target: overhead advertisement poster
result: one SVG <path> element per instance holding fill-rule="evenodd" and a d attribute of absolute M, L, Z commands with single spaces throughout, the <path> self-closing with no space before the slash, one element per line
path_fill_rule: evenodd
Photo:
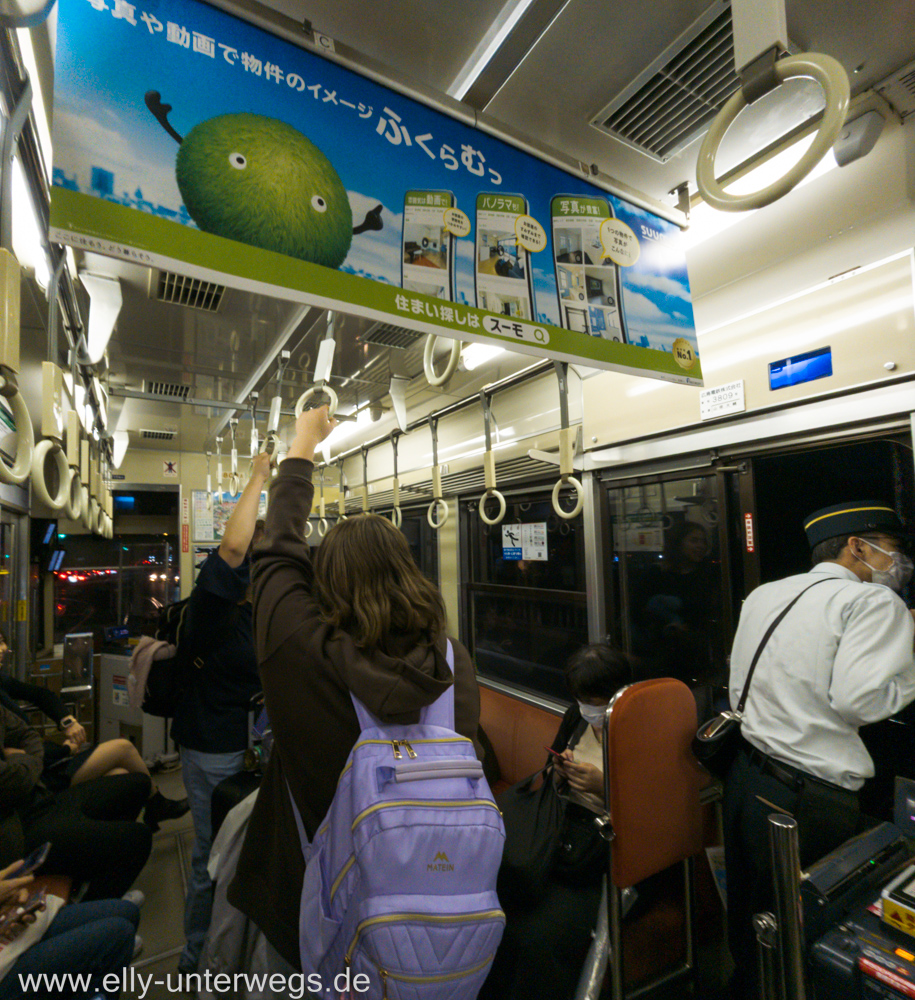
<path fill-rule="evenodd" d="M 481 130 L 197 0 L 60 0 L 55 74 L 51 237 L 85 250 L 463 340 L 493 342 L 515 351 L 691 384 L 702 382 L 685 259 L 676 226 Z"/>

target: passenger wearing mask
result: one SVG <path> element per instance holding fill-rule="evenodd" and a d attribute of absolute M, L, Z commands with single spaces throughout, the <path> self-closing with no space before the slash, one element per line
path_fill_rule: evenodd
<path fill-rule="evenodd" d="M 565 669 L 567 685 L 575 703 L 565 712 L 551 749 L 562 756 L 553 760 L 552 777 L 560 794 L 568 798 L 567 821 L 576 824 L 576 844 L 579 863 L 570 871 L 559 860 L 536 906 L 522 906 L 499 894 L 506 916 L 506 929 L 491 970 L 479 995 L 482 1000 L 570 1000 L 574 993 L 597 917 L 606 865 L 606 846 L 593 823 L 595 814 L 604 814 L 603 723 L 608 703 L 631 679 L 631 667 L 627 655 L 605 643 L 584 646 L 571 657 Z M 590 848 L 581 849 L 578 833 L 590 839 Z"/>
<path fill-rule="evenodd" d="M 300 970 L 299 907 L 305 864 L 290 795 L 295 802 L 308 837 L 313 838 L 333 798 L 338 779 L 360 730 L 350 691 L 375 715 L 387 723 L 418 722 L 419 711 L 454 685 L 455 730 L 473 740 L 478 729 L 479 693 L 469 653 L 453 639 L 454 675 L 447 663 L 444 604 L 436 587 L 417 568 L 404 535 L 387 519 L 368 513 L 337 522 L 312 556 L 304 530 L 313 503 L 314 450 L 335 426 L 326 407 L 305 411 L 297 421 L 294 441 L 272 484 L 264 537 L 253 553 L 254 598 L 257 654 L 274 743 L 228 895 L 229 901 L 259 926 L 275 953 L 270 955 L 272 971 Z"/>
<path fill-rule="evenodd" d="M 211 919 L 213 888 L 207 868 L 211 844 L 211 804 L 214 788 L 224 780 L 243 770 L 244 753 L 248 745 L 248 714 L 250 699 L 261 689 L 253 645 L 249 554 L 256 535 L 259 499 L 270 475 L 269 456 L 262 454 L 254 458 L 251 476 L 226 524 L 220 546 L 202 565 L 189 601 L 190 630 L 185 642 L 191 642 L 190 659 L 201 664 L 193 673 L 193 683 L 183 697 L 174 716 L 171 735 L 180 748 L 183 781 L 189 798 L 195 837 L 185 911 L 185 946 L 178 964 L 179 973 L 195 973 Z"/>
<path fill-rule="evenodd" d="M 794 598 L 802 594 L 766 642 L 753 675 L 741 727 L 743 746 L 727 777 L 724 807 L 729 937 L 736 968 L 734 990 L 738 996 L 755 996 L 755 939 L 751 923 L 753 914 L 773 908 L 768 839 L 768 814 L 778 810 L 797 819 L 802 868 L 830 852 L 856 832 L 859 816 L 858 790 L 874 773 L 873 763 L 858 734 L 859 727 L 894 715 L 915 698 L 914 628 L 912 614 L 897 595 L 912 575 L 912 561 L 902 552 L 908 533 L 892 507 L 860 500 L 818 510 L 803 523 L 812 552 L 813 570 L 756 588 L 743 605 L 732 651 L 729 687 L 732 707 L 739 702 L 751 661 L 769 626 Z"/>

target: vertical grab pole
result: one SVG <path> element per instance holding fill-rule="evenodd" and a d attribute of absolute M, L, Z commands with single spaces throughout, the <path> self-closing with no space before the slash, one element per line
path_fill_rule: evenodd
<path fill-rule="evenodd" d="M 343 465 L 343 461 L 341 458 L 339 470 L 340 474 L 340 479 L 338 499 L 337 503 L 338 507 L 338 521 L 342 521 L 347 519 L 345 493 Z"/>
<path fill-rule="evenodd" d="M 774 916 L 770 913 L 758 913 L 752 918 L 756 934 L 760 992 L 761 1000 L 779 1000 L 779 993 L 777 985 L 777 957 L 776 952 L 777 930 Z"/>
<path fill-rule="evenodd" d="M 391 520 L 395 527 L 400 529 L 402 525 L 402 514 L 400 509 L 399 496 L 398 457 L 398 443 L 400 432 L 394 431 L 391 436 L 391 440 L 393 452 L 393 467 L 392 510 Z"/>
<path fill-rule="evenodd" d="M 215 438 L 216 446 L 217 470 L 217 488 L 214 495 L 214 499 L 216 503 L 222 503 L 223 467 L 221 449 L 223 438 L 218 436 Z"/>
<path fill-rule="evenodd" d="M 769 840 L 775 898 L 777 933 L 776 944 L 777 974 L 781 981 L 783 1000 L 806 1000 L 804 970 L 803 945 L 803 923 L 800 898 L 801 872 L 796 819 L 782 814 L 774 813 L 769 816 Z"/>
<path fill-rule="evenodd" d="M 371 513 L 368 500 L 367 462 L 368 451 L 368 447 L 362 447 L 361 452 L 362 456 L 363 474 L 362 497 L 362 513 Z"/>

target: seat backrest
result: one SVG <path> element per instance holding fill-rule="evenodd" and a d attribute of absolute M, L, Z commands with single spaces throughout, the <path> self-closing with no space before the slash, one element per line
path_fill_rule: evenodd
<path fill-rule="evenodd" d="M 611 816 L 615 836 L 612 846 L 612 876 L 615 885 L 622 889 L 700 852 L 704 843 L 699 795 L 710 779 L 694 759 L 690 745 L 698 727 L 695 699 L 684 683 L 667 677 L 638 682 L 624 689 L 612 704 L 607 750 L 611 795 Z"/>
<path fill-rule="evenodd" d="M 494 748 L 502 778 L 510 786 L 543 767 L 548 755 L 544 748 L 552 745 L 562 717 L 492 689 L 480 686 L 481 707 L 480 722 Z"/>

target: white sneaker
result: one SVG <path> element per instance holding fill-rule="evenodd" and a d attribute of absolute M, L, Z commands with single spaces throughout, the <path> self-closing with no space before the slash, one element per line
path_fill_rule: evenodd
<path fill-rule="evenodd" d="M 142 953 L 144 946 L 143 938 L 139 935 L 135 935 L 134 945 L 134 949 L 133 953 L 132 958 L 135 959 Z"/>
<path fill-rule="evenodd" d="M 125 893 L 121 898 L 136 905 L 138 908 L 142 907 L 145 901 L 145 895 L 141 890 L 133 889 Z"/>

